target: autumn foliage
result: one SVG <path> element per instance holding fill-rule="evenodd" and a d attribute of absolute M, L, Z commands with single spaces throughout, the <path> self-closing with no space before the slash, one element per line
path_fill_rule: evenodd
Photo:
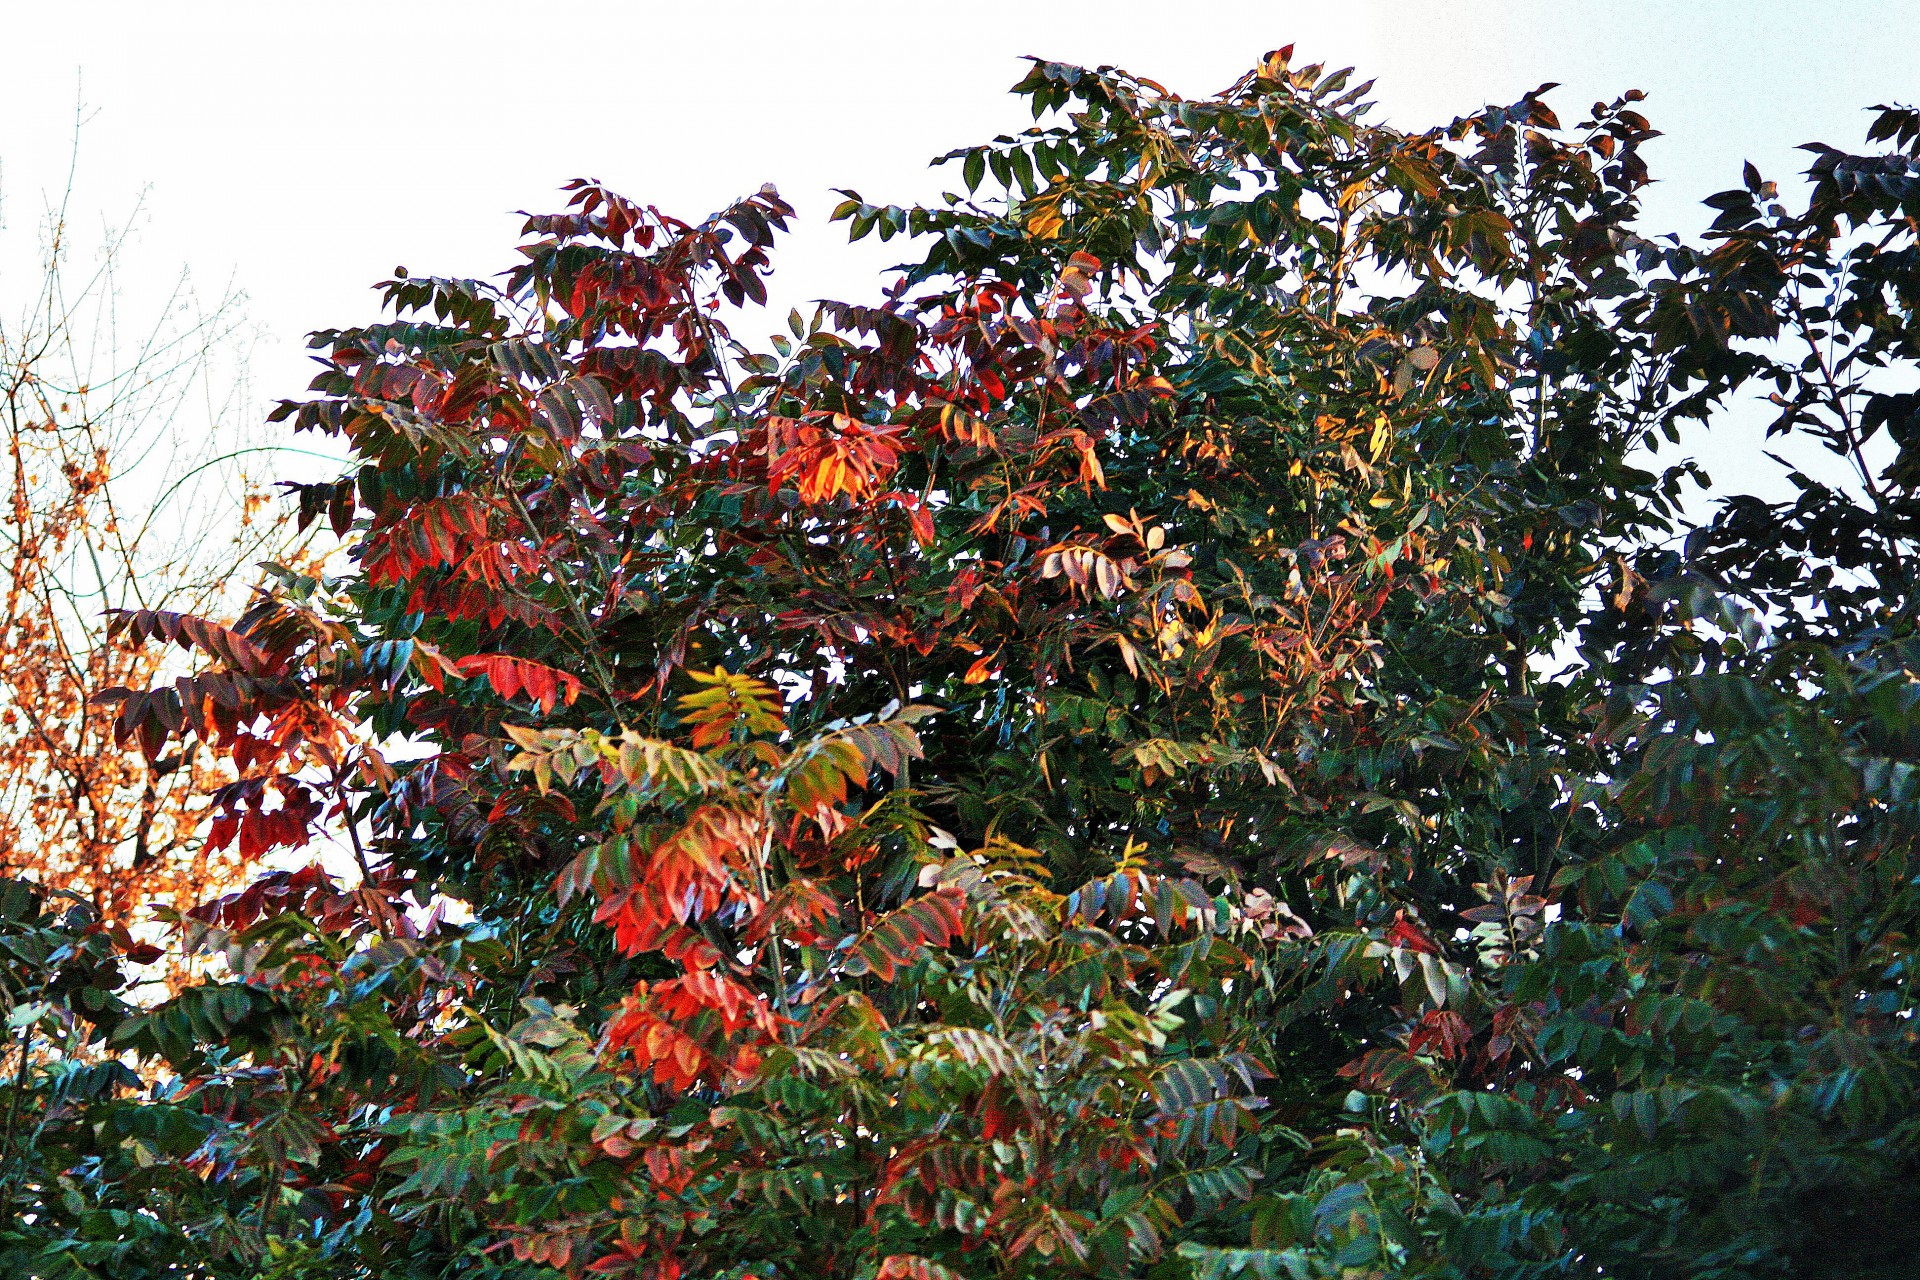
<path fill-rule="evenodd" d="M 847 193 L 834 218 L 916 254 L 869 304 L 824 303 L 758 349 L 737 334 L 794 212 L 770 187 L 694 223 L 579 180 L 562 213 L 529 216 L 517 264 L 493 280 L 392 278 L 382 322 L 315 334 L 312 394 L 274 419 L 338 439 L 358 465 L 335 481 L 288 486 L 298 518 L 344 540 L 334 570 L 279 567 L 233 623 L 147 609 L 114 614 L 121 641 L 193 652 L 192 674 L 108 690 L 117 740 L 152 761 L 193 746 L 235 771 L 209 798 L 206 845 L 284 866 L 180 916 L 178 938 L 210 964 L 208 981 L 138 1009 L 113 990 L 114 939 L 25 895 L 0 901 L 8 936 L 77 939 L 15 982 L 96 992 L 40 1076 L 49 1122 L 30 1150 L 9 1137 L 3 1194 L 33 1208 L 0 1242 L 25 1275 L 704 1277 L 1756 1276 L 1903 1256 L 1893 1247 L 1822 1253 L 1864 1194 L 1905 1194 L 1920 1103 L 1908 1034 L 1914 733 L 1903 471 L 1858 497 L 1811 488 L 1789 517 L 1817 559 L 1843 556 L 1838 526 L 1876 530 L 1845 575 L 1762 551 L 1740 500 L 1669 550 L 1691 464 L 1647 461 L 1755 379 L 1819 442 L 1915 425 L 1911 401 L 1764 345 L 1837 335 L 1861 371 L 1913 358 L 1912 161 L 1820 154 L 1803 214 L 1751 172 L 1705 249 L 1636 231 L 1649 127 L 1629 94 L 1566 128 L 1539 93 L 1418 133 L 1368 123 L 1363 85 L 1278 51 L 1217 97 L 1188 101 L 1127 73 L 1036 62 L 1022 84 L 1036 128 L 947 156 L 961 179 L 943 204 L 901 209 Z M 1768 641 L 1752 607 L 1825 592 L 1827 622 Z M 1783 281 L 1852 270 L 1852 302 L 1816 312 Z M 1886 109 L 1875 137 L 1914 150 L 1913 116 Z"/>
<path fill-rule="evenodd" d="M 0 875 L 29 880 L 124 927 L 146 923 L 151 907 L 186 908 L 244 878 L 244 864 L 201 839 L 208 791 L 232 776 L 226 763 L 200 748 L 142 752 L 116 729 L 116 710 L 94 698 L 104 689 L 153 687 L 183 673 L 163 652 L 111 643 L 109 611 L 120 607 L 220 613 L 241 593 L 235 577 L 255 560 L 289 547 L 282 521 L 268 512 L 231 455 L 245 433 L 194 417 L 183 404 L 217 406 L 223 376 L 215 360 L 236 322 L 228 306 L 201 311 L 179 295 L 146 330 L 116 313 L 112 271 L 126 233 L 110 231 L 89 268 L 76 269 L 76 232 L 57 206 L 43 230 L 38 274 L 27 289 L 11 291 L 0 327 L 0 452 L 0 716 Z M 146 734 L 155 747 L 167 733 L 157 721 Z M 104 340 L 121 333 L 125 348 Z"/>

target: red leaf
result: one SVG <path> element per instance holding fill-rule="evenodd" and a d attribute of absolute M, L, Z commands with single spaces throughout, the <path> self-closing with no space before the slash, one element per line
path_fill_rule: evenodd
<path fill-rule="evenodd" d="M 1441 948 L 1415 924 L 1407 920 L 1403 913 L 1385 935 L 1387 944 L 1420 953 L 1441 955 Z"/>
<path fill-rule="evenodd" d="M 499 697 L 510 699 L 523 692 L 540 705 L 542 712 L 549 715 L 561 701 L 570 706 L 577 698 L 582 687 L 578 678 L 541 663 L 505 654 L 494 653 L 464 656 L 451 664 L 459 673 L 468 677 L 484 675 Z"/>

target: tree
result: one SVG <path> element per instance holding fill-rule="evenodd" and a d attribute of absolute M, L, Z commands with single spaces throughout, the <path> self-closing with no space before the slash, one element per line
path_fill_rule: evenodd
<path fill-rule="evenodd" d="M 1902 150 L 1858 157 L 1815 143 L 1805 208 L 1794 208 L 1749 164 L 1741 186 L 1707 199 L 1719 213 L 1707 248 L 1659 250 L 1668 277 L 1641 314 L 1692 405 L 1704 410 L 1755 384 L 1779 413 L 1769 434 L 1782 440 L 1799 498 L 1779 505 L 1735 493 L 1676 550 L 1650 547 L 1623 576 L 1614 683 L 1598 729 L 1622 748 L 1604 787 L 1585 789 L 1600 835 L 1554 874 L 1563 914 L 1522 964 L 1501 951 L 1508 990 L 1544 1012 L 1535 1034 L 1541 1060 L 1576 1077 L 1591 1100 L 1562 1114 L 1508 1110 L 1480 1135 L 1464 1097 L 1445 1103 L 1431 1134 L 1460 1151 L 1477 1179 L 1531 1172 L 1534 1187 L 1489 1196 L 1513 1223 L 1558 1216 L 1567 1249 L 1609 1275 L 1895 1276 L 1910 1268 L 1916 1098 L 1909 973 L 1917 924 L 1911 879 L 1914 727 L 1910 395 L 1901 390 L 1916 358 L 1914 244 L 1916 116 L 1907 109 L 1878 107 L 1867 138 Z M 1818 483 L 1803 460 L 1825 451 L 1846 466 L 1852 484 Z M 1488 910 L 1482 929 L 1497 947 L 1502 913 Z"/>
<path fill-rule="evenodd" d="M 108 609 L 150 605 L 217 613 L 229 606 L 236 575 L 257 556 L 298 550 L 235 463 L 257 449 L 224 424 L 193 419 L 194 399 L 216 404 L 219 357 L 236 338 L 234 299 L 202 311 L 183 276 L 155 319 L 126 342 L 116 272 L 131 232 L 109 231 L 89 271 L 74 270 L 75 242 L 64 203 L 47 212 L 33 283 L 15 314 L 0 323 L 0 437 L 5 441 L 5 517 L 0 526 L 0 821 L 0 997 L 7 1015 L 0 1076 L 10 1083 L 0 1126 L 0 1201 L 12 1233 L 21 1196 L 62 1195 L 65 1177 L 97 1146 L 72 1127 L 81 1107 L 100 1104 L 143 1083 L 104 1043 L 144 983 L 177 987 L 191 978 L 180 952 L 156 946 L 155 912 L 180 911 L 244 882 L 251 868 L 201 838 L 208 793 L 232 777 L 228 764 L 199 749 L 147 754 L 115 732 L 115 711 L 91 700 L 103 690 L 148 685 L 180 672 L 168 656 L 108 642 Z M 162 1124 L 179 1137 L 165 1110 L 148 1109 L 137 1124 Z M 126 1227 L 124 1209 L 120 1223 L 94 1221 L 88 1232 Z M 179 435 L 198 435 L 203 447 L 182 447 Z M 107 1261 L 127 1250 L 110 1244 Z"/>
<path fill-rule="evenodd" d="M 0 325 L 0 423 L 6 450 L 4 526 L 0 526 L 0 644 L 10 660 L 0 667 L 0 871 L 87 899 L 96 912 L 125 924 L 153 905 L 184 909 L 241 880 L 245 869 L 197 839 L 207 792 L 222 779 L 222 765 L 200 750 L 143 756 L 115 735 L 113 711 L 88 703 L 99 689 L 153 684 L 171 670 L 157 655 L 106 642 L 107 610 L 148 606 L 216 615 L 227 607 L 232 583 L 254 559 L 287 550 L 281 521 L 261 516 L 261 497 L 236 468 L 245 433 L 189 418 L 187 404 L 217 394 L 214 358 L 235 337 L 232 300 L 178 319 L 195 301 L 183 278 L 150 329 L 118 346 L 116 264 L 125 250 L 126 231 L 110 233 L 91 269 L 76 278 L 66 207 L 48 212 L 38 278 L 16 317 Z M 176 437 L 198 432 L 204 446 L 181 448 Z"/>
<path fill-rule="evenodd" d="M 1037 62 L 1021 85 L 1037 127 L 951 156 L 963 188 L 930 208 L 845 200 L 835 217 L 918 252 L 874 305 L 827 303 L 757 352 L 734 333 L 792 210 L 769 188 L 695 224 L 578 181 L 564 213 L 530 216 L 519 263 L 496 282 L 395 276 L 385 322 L 318 334 L 314 396 L 275 417 L 344 439 L 360 466 L 335 482 L 296 487 L 302 525 L 324 518 L 353 548 L 339 577 L 285 568 L 233 626 L 155 609 L 117 615 L 121 635 L 191 646 L 207 666 L 163 691 L 120 692 L 120 734 L 152 757 L 190 740 L 234 761 L 209 837 L 250 857 L 343 834 L 359 879 L 283 870 L 191 913 L 190 938 L 225 957 L 226 977 L 110 1023 L 110 1040 L 175 1073 L 152 1103 L 102 1095 L 72 1129 L 96 1180 L 31 1179 L 15 1256 L 237 1275 L 1036 1276 L 1765 1275 L 1839 1262 L 1826 1237 L 1910 1174 L 1908 673 L 1896 511 L 1827 493 L 1790 516 L 1831 557 L 1863 522 L 1879 540 L 1832 570 L 1794 570 L 1738 503 L 1670 560 L 1686 463 L 1651 471 L 1652 451 L 1764 376 L 1789 414 L 1856 458 L 1871 428 L 1905 432 L 1905 393 L 1851 379 L 1911 356 L 1909 162 L 1821 155 L 1809 213 L 1757 212 L 1763 183 L 1724 196 L 1716 248 L 1652 241 L 1635 230 L 1648 126 L 1627 95 L 1566 130 L 1539 94 L 1412 135 L 1366 122 L 1365 86 L 1277 51 L 1219 97 L 1191 102 L 1127 73 Z M 1785 619 L 1770 642 L 1742 598 L 1783 614 L 1812 592 L 1832 597 L 1825 630 Z M 63 1244 L 143 1198 L 170 1206 L 160 1221 Z M 1798 365 L 1768 345 L 1787 313 L 1830 361 Z M 1804 303 L 1821 272 L 1853 282 L 1847 305 Z M 1912 143 L 1911 115 L 1888 111 L 1875 134 Z M 428 754 L 390 761 L 379 744 L 400 733 Z"/>

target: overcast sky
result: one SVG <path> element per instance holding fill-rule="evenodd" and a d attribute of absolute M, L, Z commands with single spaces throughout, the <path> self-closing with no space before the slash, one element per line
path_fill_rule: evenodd
<path fill-rule="evenodd" d="M 1028 123 L 1004 90 L 1023 73 L 1020 55 L 1125 66 L 1192 97 L 1221 89 L 1266 50 L 1293 41 L 1297 62 L 1328 61 L 1377 78 L 1381 115 L 1398 126 L 1421 127 L 1557 79 L 1551 100 L 1570 124 L 1594 99 L 1639 87 L 1656 128 L 1651 230 L 1700 228 L 1699 198 L 1735 182 L 1743 158 L 1783 180 L 1803 167 L 1795 145 L 1813 139 L 1858 146 L 1873 102 L 1920 99 L 1920 0 L 1577 2 L 1573 0 L 1062 3 L 1053 0 L 860 3 L 491 3 L 92 3 L 87 0 L 0 0 L 0 210 L 17 245 L 63 182 L 78 102 L 84 106 L 74 210 L 90 226 L 121 218 L 146 193 L 126 284 L 136 304 L 184 265 L 207 294 L 238 287 L 255 330 L 251 397 L 260 406 L 304 387 L 304 331 L 372 319 L 371 285 L 401 263 L 416 273 L 483 275 L 507 266 L 521 208 L 557 208 L 555 189 L 570 177 L 593 176 L 671 211 L 695 217 L 771 179 L 799 209 L 803 225 L 777 261 L 776 301 L 862 296 L 892 257 L 885 245 L 849 249 L 824 220 L 841 185 L 893 202 L 934 194 L 929 157 Z M 12 309 L 23 279 L 0 277 L 0 305 Z"/>

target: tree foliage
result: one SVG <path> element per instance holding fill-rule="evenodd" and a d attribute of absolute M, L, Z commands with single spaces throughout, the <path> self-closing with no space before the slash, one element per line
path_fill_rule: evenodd
<path fill-rule="evenodd" d="M 0 645 L 9 659 L 0 669 L 0 873 L 86 899 L 96 913 L 128 925 L 157 905 L 183 910 L 244 876 L 245 868 L 201 839 L 207 791 L 228 776 L 224 763 L 196 749 L 143 754 L 117 735 L 114 711 L 89 699 L 103 689 L 150 686 L 184 673 L 162 653 L 109 643 L 107 609 L 153 607 L 196 613 L 220 611 L 250 562 L 288 549 L 286 521 L 272 517 L 242 468 L 247 435 L 219 419 L 224 368 L 237 325 L 233 298 L 203 310 L 181 278 L 148 327 L 134 329 L 130 307 L 117 294 L 115 271 L 128 252 L 128 230 L 109 230 L 90 265 L 76 266 L 77 236 L 63 203 L 47 211 L 38 249 L 0 324 L 0 443 L 6 462 L 0 489 Z"/>
<path fill-rule="evenodd" d="M 847 193 L 835 217 L 912 255 L 876 300 L 823 304 L 758 350 L 736 334 L 793 211 L 770 187 L 694 223 L 579 181 L 563 213 L 529 216 L 517 266 L 492 280 L 393 278 L 386 321 L 317 334 L 313 395 L 275 418 L 344 440 L 358 469 L 294 496 L 348 544 L 344 573 L 283 569 L 233 625 L 153 610 L 118 615 L 121 636 L 192 649 L 204 667 L 168 688 L 117 691 L 119 736 L 153 758 L 190 742 L 233 762 L 208 837 L 253 859 L 344 845 L 334 867 L 275 871 L 182 917 L 185 943 L 219 959 L 217 979 L 141 1009 L 115 995 L 111 930 L 20 899 L 9 992 L 74 1043 L 18 1051 L 15 1094 L 47 1101 L 45 1133 L 7 1148 L 11 1264 L 28 1275 L 837 1277 L 1894 1276 L 1906 1263 L 1917 1127 L 1910 1010 L 1916 710 L 1908 522 L 1919 136 L 1911 111 L 1880 108 L 1868 158 L 1818 147 L 1801 212 L 1750 168 L 1702 246 L 1642 234 L 1645 121 L 1631 93 L 1564 127 L 1541 91 L 1416 134 L 1368 122 L 1366 86 L 1278 51 L 1217 97 L 1190 101 L 1131 74 L 1037 61 L 1021 84 L 1036 126 L 945 157 L 960 179 L 940 203 L 904 209 Z M 1757 386 L 1795 457 L 1830 450 L 1858 483 L 1810 480 L 1785 507 L 1731 494 L 1696 528 L 1682 510 L 1688 438 Z"/>

